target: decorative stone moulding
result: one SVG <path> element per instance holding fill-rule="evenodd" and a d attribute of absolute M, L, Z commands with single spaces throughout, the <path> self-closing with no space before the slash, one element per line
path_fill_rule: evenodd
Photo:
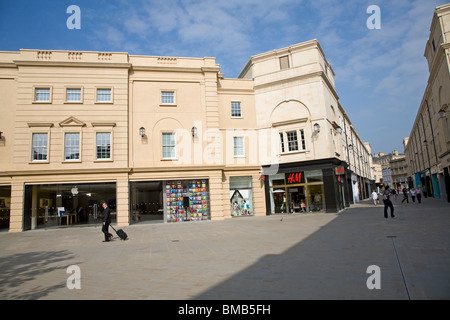
<path fill-rule="evenodd" d="M 177 58 L 167 57 L 160 57 L 157 59 L 157 63 L 160 64 L 177 64 Z"/>
<path fill-rule="evenodd" d="M 43 60 L 50 60 L 51 58 L 52 52 L 50 51 L 37 51 L 37 58 Z"/>

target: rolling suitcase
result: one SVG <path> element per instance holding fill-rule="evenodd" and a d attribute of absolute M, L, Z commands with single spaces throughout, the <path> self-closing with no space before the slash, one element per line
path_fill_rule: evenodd
<path fill-rule="evenodd" d="M 110 225 L 113 230 L 114 230 L 121 240 L 126 240 L 128 237 L 126 233 L 126 232 L 121 229 L 117 230 L 111 225 Z"/>

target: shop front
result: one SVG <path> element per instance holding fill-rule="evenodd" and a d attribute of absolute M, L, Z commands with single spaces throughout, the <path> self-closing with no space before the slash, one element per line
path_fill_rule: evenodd
<path fill-rule="evenodd" d="M 0 231 L 9 229 L 10 217 L 11 195 L 11 187 L 9 186 L 0 186 Z"/>
<path fill-rule="evenodd" d="M 80 183 L 58 184 L 41 184 L 25 185 L 24 210 L 23 230 L 61 226 L 88 225 L 100 225 L 101 221 L 103 209 L 100 202 L 105 201 L 111 209 L 113 222 L 116 221 L 116 182 L 102 182 L 100 183 Z"/>
<path fill-rule="evenodd" d="M 179 179 L 175 180 L 151 181 L 136 181 L 130 182 L 130 223 L 151 222 L 164 222 L 168 223 L 194 221 L 203 221 L 210 220 L 209 189 L 209 179 L 189 179 L 185 180 Z"/>
<path fill-rule="evenodd" d="M 281 164 L 279 167 L 278 173 L 265 176 L 266 186 L 266 211 L 268 215 L 282 213 L 332 213 L 337 212 L 344 207 L 346 194 L 345 175 L 345 165 L 337 160 L 330 159 L 326 160 L 301 163 Z"/>
<path fill-rule="evenodd" d="M 246 177 L 230 177 L 230 204 L 231 216 L 235 217 L 238 216 L 253 216 L 254 214 L 253 200 L 252 181 L 252 176 Z"/>
<path fill-rule="evenodd" d="M 189 180 L 176 180 L 166 181 L 164 184 L 164 217 L 166 222 L 171 223 L 176 222 L 199 221 L 203 221 L 210 220 L 209 193 L 209 183 L 208 179 L 193 179 Z"/>
<path fill-rule="evenodd" d="M 271 214 L 280 213 L 296 213 L 301 212 L 305 213 L 314 212 L 326 212 L 326 208 L 322 170 L 310 170 L 308 171 L 303 171 L 287 173 L 283 173 L 269 176 L 270 198 L 270 210 Z"/>

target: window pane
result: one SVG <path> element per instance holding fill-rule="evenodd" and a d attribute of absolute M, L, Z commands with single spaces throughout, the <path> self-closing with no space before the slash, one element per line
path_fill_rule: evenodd
<path fill-rule="evenodd" d="M 284 134 L 282 133 L 278 134 L 280 135 L 280 139 L 281 151 L 283 153 L 285 152 L 284 139 Z"/>
<path fill-rule="evenodd" d="M 241 109 L 241 103 L 239 102 L 231 102 L 231 116 L 234 117 L 240 117 L 242 116 Z"/>
<path fill-rule="evenodd" d="M 163 133 L 162 140 L 163 155 L 163 159 L 174 159 L 175 157 L 175 134 L 173 133 Z"/>
<path fill-rule="evenodd" d="M 97 89 L 97 101 L 100 102 L 111 102 L 111 89 Z"/>
<path fill-rule="evenodd" d="M 67 89 L 66 94 L 66 101 L 73 102 L 80 102 L 81 100 L 81 89 Z"/>
<path fill-rule="evenodd" d="M 32 137 L 32 160 L 35 161 L 43 160 L 47 160 L 47 150 L 48 134 L 46 133 L 34 133 Z"/>
<path fill-rule="evenodd" d="M 300 130 L 301 140 L 302 146 L 302 150 L 306 150 L 306 146 L 305 139 L 304 130 L 302 129 Z"/>
<path fill-rule="evenodd" d="M 50 101 L 50 89 L 48 88 L 36 88 L 35 91 L 35 101 Z"/>
<path fill-rule="evenodd" d="M 111 155 L 111 148 L 110 139 L 111 134 L 109 133 L 97 133 L 97 159 L 110 159 Z"/>
<path fill-rule="evenodd" d="M 164 104 L 174 104 L 174 92 L 163 91 L 162 93 L 161 91 L 161 103 Z"/>
<path fill-rule="evenodd" d="M 80 134 L 78 133 L 66 133 L 65 138 L 65 159 L 68 160 L 79 160 L 80 158 L 79 149 L 80 139 Z"/>
<path fill-rule="evenodd" d="M 297 131 L 291 131 L 286 133 L 288 142 L 288 150 L 291 151 L 298 151 L 298 144 L 297 135 Z"/>
<path fill-rule="evenodd" d="M 244 141 L 243 137 L 234 137 L 234 156 L 244 156 Z"/>

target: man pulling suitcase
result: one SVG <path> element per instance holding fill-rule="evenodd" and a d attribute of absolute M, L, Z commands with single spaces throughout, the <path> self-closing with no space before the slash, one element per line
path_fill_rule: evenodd
<path fill-rule="evenodd" d="M 113 236 L 110 232 L 109 234 L 109 226 L 111 222 L 111 215 L 110 210 L 105 201 L 102 201 L 101 204 L 103 208 L 102 227 L 102 231 L 104 234 L 105 238 L 104 242 L 108 242 L 112 240 Z"/>

